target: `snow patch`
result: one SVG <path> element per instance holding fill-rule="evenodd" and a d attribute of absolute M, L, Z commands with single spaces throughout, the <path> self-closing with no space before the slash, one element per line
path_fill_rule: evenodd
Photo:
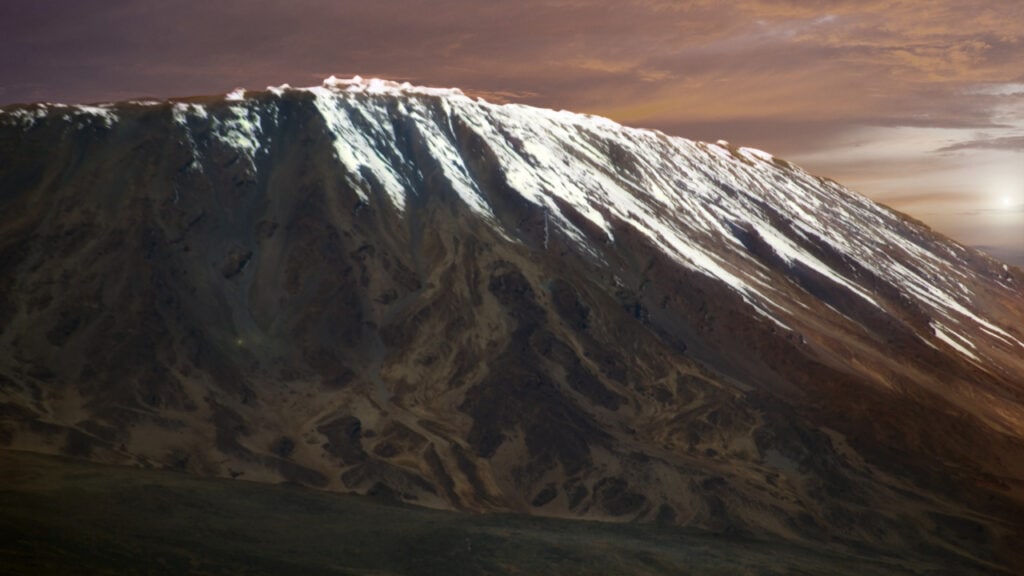
<path fill-rule="evenodd" d="M 432 88 L 413 85 L 407 82 L 400 83 L 393 81 L 376 78 L 365 79 L 357 75 L 347 79 L 338 78 L 333 75 L 323 81 L 323 87 L 336 91 L 340 91 L 352 93 L 365 93 L 381 95 L 412 94 L 422 94 L 436 96 L 465 96 L 463 92 L 456 88 Z"/>
<path fill-rule="evenodd" d="M 213 137 L 222 143 L 241 152 L 248 161 L 252 171 L 256 172 L 256 156 L 261 146 L 262 129 L 260 116 L 256 110 L 246 106 L 231 106 L 223 113 L 210 116 Z"/>
<path fill-rule="evenodd" d="M 208 119 L 208 113 L 205 107 L 196 104 L 177 102 L 171 106 L 172 119 L 177 124 L 183 126 L 187 126 L 190 118 L 202 120 Z"/>
<path fill-rule="evenodd" d="M 267 86 L 266 90 L 272 94 L 276 96 L 281 96 L 286 92 L 293 89 L 289 84 L 285 83 L 278 86 Z"/>
<path fill-rule="evenodd" d="M 760 149 L 745 147 L 741 147 L 740 151 L 743 155 L 748 157 L 748 158 L 760 160 L 767 162 L 773 162 L 776 158 L 771 154 Z"/>
<path fill-rule="evenodd" d="M 949 330 L 939 323 L 933 322 L 931 325 L 936 337 L 957 351 L 975 361 L 980 362 L 980 358 L 965 346 L 965 344 L 973 348 L 977 348 L 971 341 Z"/>
<path fill-rule="evenodd" d="M 955 334 L 978 334 L 986 343 L 1024 347 L 1024 343 L 976 311 L 974 293 L 983 287 L 958 260 L 959 246 L 939 241 L 907 224 L 900 216 L 835 183 L 794 167 L 780 172 L 773 155 L 751 147 L 735 148 L 725 141 L 709 144 L 623 126 L 606 118 L 468 98 L 459 89 L 431 88 L 373 78 L 330 76 L 319 86 L 306 88 L 328 128 L 336 157 L 361 201 L 383 201 L 404 212 L 423 178 L 440 177 L 472 211 L 494 222 L 492 206 L 471 171 L 469 153 L 493 155 L 506 184 L 534 206 L 544 219 L 544 239 L 560 234 L 583 251 L 600 258 L 602 243 L 616 243 L 615 226 L 626 226 L 684 266 L 717 279 L 741 295 L 759 314 L 788 329 L 806 306 L 769 266 L 749 251 L 730 229 L 730 224 L 754 230 L 783 261 L 811 269 L 885 313 L 893 305 L 867 287 L 866 279 L 894 286 L 919 303 L 926 314 L 941 321 L 935 338 L 950 339 L 968 352 L 973 346 Z M 276 122 L 263 101 L 246 100 L 244 89 L 226 94 L 227 108 L 176 102 L 170 107 L 175 123 L 187 127 L 208 121 L 213 139 L 240 151 L 255 171 L 257 157 L 267 138 L 264 123 Z M 1 117 L 29 127 L 59 106 L 7 110 Z M 414 130 L 437 171 L 430 175 L 408 155 L 408 129 Z M 118 119 L 112 110 L 102 107 L 78 107 L 69 114 L 96 117 L 109 127 Z M 471 152 L 464 146 L 464 129 L 473 133 L 484 149 Z M 287 84 L 266 89 L 277 96 L 294 89 Z M 832 264 L 837 257 L 850 265 Z"/>
<path fill-rule="evenodd" d="M 80 105 L 69 107 L 75 115 L 79 117 L 84 116 L 94 118 L 99 120 L 105 128 L 111 128 L 118 120 L 118 116 L 114 110 L 108 107 Z"/>
<path fill-rule="evenodd" d="M 363 202 L 370 202 L 371 184 L 366 178 L 371 174 L 379 183 L 385 193 L 399 211 L 404 211 L 408 187 L 403 184 L 388 160 L 382 157 L 378 147 L 366 132 L 355 124 L 353 115 L 358 114 L 346 100 L 330 89 L 324 88 L 309 88 L 315 96 L 315 105 L 327 124 L 333 137 L 336 156 L 345 168 L 347 173 L 351 179 L 350 184 Z"/>
<path fill-rule="evenodd" d="M 5 122 L 19 125 L 25 129 L 31 128 L 40 120 L 49 115 L 49 110 L 45 107 L 38 107 L 20 108 L 12 110 L 3 111 L 3 118 Z"/>

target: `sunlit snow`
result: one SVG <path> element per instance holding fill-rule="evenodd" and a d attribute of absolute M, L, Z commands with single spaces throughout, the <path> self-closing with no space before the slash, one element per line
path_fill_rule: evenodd
<path fill-rule="evenodd" d="M 971 302 L 975 298 L 964 249 L 952 242 L 937 242 L 906 223 L 901 216 L 829 180 L 817 178 L 759 149 L 731 147 L 728 142 L 702 143 L 623 126 L 605 118 L 513 104 L 499 105 L 468 97 L 458 89 L 428 88 L 378 79 L 332 77 L 312 88 L 267 87 L 276 96 L 298 91 L 312 96 L 312 103 L 322 117 L 349 185 L 365 203 L 384 203 L 403 213 L 423 189 L 418 180 L 428 177 L 411 166 L 403 139 L 412 131 L 434 161 L 449 189 L 472 211 L 495 223 L 493 207 L 469 169 L 464 138 L 470 133 L 499 166 L 506 185 L 544 212 L 545 241 L 556 232 L 590 255 L 601 259 L 600 243 L 616 243 L 615 228 L 627 225 L 681 264 L 719 280 L 740 294 L 756 311 L 785 329 L 807 306 L 776 283 L 765 264 L 742 243 L 735 230 L 753 231 L 785 265 L 810 270 L 884 313 L 887 305 L 859 275 L 868 274 L 918 302 L 932 319 L 934 338 L 975 360 L 984 353 L 967 334 L 979 334 L 995 345 L 1022 353 L 1024 343 L 993 319 L 980 317 Z M 169 111 L 196 155 L 193 131 L 204 130 L 219 144 L 236 150 L 256 173 L 260 151 L 270 143 L 266 128 L 276 122 L 278 109 L 238 88 L 214 104 L 172 103 Z M 109 129 L 118 122 L 117 113 L 108 107 L 47 105 L 2 111 L 0 121 L 31 128 L 55 109 L 71 121 L 92 120 Z M 578 224 L 580 216 L 589 223 L 585 232 Z"/>

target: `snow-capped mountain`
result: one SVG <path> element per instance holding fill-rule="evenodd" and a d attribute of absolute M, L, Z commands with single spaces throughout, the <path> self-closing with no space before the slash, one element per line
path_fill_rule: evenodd
<path fill-rule="evenodd" d="M 321 488 L 387 495 L 435 507 L 683 524 L 811 541 L 935 550 L 991 567 L 1013 557 L 1009 547 L 1024 527 L 1024 275 L 917 222 L 760 150 L 691 141 L 579 114 L 484 102 L 454 91 L 372 80 L 330 78 L 319 87 L 237 91 L 222 97 L 80 106 L 37 104 L 0 111 L 0 441 L 11 447 L 265 481 L 291 480 Z"/>

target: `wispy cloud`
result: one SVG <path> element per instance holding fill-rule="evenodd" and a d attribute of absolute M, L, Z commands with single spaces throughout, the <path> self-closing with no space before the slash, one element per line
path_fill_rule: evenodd
<path fill-rule="evenodd" d="M 936 152 L 952 152 L 966 150 L 995 150 L 1024 151 L 1024 136 L 1007 136 L 1003 137 L 977 139 L 960 142 L 939 148 Z"/>

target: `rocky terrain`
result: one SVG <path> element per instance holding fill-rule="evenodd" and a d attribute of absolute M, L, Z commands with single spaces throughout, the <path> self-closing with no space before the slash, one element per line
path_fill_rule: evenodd
<path fill-rule="evenodd" d="M 1024 273 L 941 236 L 915 221 L 761 151 L 683 140 L 593 117 L 473 100 L 457 92 L 374 81 L 330 79 L 321 87 L 97 106 L 29 105 L 0 111 L 0 446 L 109 463 L 371 495 L 433 508 L 689 527 L 740 538 L 757 536 L 830 550 L 872 550 L 969 565 L 981 572 L 1024 570 L 1024 400 Z"/>

